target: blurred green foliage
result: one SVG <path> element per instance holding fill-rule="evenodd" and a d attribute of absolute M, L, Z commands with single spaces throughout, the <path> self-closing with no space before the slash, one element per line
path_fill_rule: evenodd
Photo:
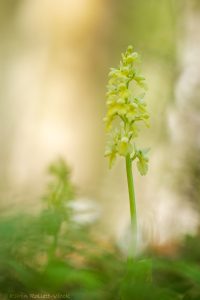
<path fill-rule="evenodd" d="M 109 299 L 129 300 L 136 299 L 160 300 L 177 299 L 197 300 L 200 296 L 200 270 L 199 266 L 200 256 L 200 246 L 199 239 L 188 237 L 179 252 L 179 256 L 175 259 L 168 259 L 151 255 L 152 258 L 139 258 L 135 260 L 126 260 L 118 248 L 114 245 L 109 246 L 99 241 L 92 231 L 91 225 L 80 225 L 73 220 L 74 212 L 69 203 L 74 200 L 74 188 L 70 182 L 70 172 L 64 161 L 60 160 L 50 166 L 49 172 L 52 177 L 43 200 L 43 208 L 39 214 L 16 214 L 2 217 L 0 221 L 0 291 L 4 299 L 9 299 L 11 293 L 29 295 L 39 293 L 41 295 L 45 293 L 54 294 L 64 294 L 75 300 L 86 299 Z"/>
<path fill-rule="evenodd" d="M 199 264 L 200 260 L 200 236 L 199 234 L 196 236 L 186 236 L 183 243 L 179 248 L 176 255 L 172 258 L 161 257 L 155 256 L 153 262 L 154 260 L 154 276 L 155 280 L 159 286 L 164 286 L 169 285 L 171 290 L 180 295 L 180 299 L 189 300 L 196 300 L 200 299 L 200 268 Z"/>

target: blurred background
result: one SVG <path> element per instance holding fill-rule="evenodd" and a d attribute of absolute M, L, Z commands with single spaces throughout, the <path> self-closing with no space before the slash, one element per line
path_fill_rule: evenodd
<path fill-rule="evenodd" d="M 103 120 L 105 112 L 105 93 L 109 68 L 118 66 L 121 54 L 130 43 L 142 56 L 142 69 L 148 83 L 149 88 L 146 98 L 151 115 L 151 128 L 142 130 L 141 145 L 145 147 L 151 147 L 149 171 L 147 177 L 140 177 L 134 168 L 141 246 L 149 244 L 161 245 L 179 239 L 187 232 L 192 233 L 198 232 L 200 204 L 200 60 L 200 2 L 196 0 L 141 0 L 75 0 L 28 0 L 0 0 L 0 117 L 1 121 L 0 134 L 0 159 L 1 213 L 15 209 L 34 211 L 39 208 L 38 196 L 42 196 L 46 182 L 46 167 L 56 158 L 63 157 L 71 168 L 73 182 L 77 189 L 76 200 L 95 209 L 101 229 L 109 236 L 116 239 L 119 244 L 123 244 L 129 225 L 129 206 L 124 161 L 120 158 L 112 170 L 108 170 L 108 163 L 104 156 L 105 134 Z M 89 214 L 88 219 L 95 217 Z"/>

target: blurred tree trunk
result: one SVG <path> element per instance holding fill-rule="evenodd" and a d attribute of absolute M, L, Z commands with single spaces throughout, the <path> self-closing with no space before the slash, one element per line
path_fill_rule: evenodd
<path fill-rule="evenodd" d="M 200 24 L 200 4 L 199 0 L 192 0 L 188 1 L 184 1 L 184 10 L 183 19 L 180 24 L 180 36 L 178 42 L 177 61 L 178 59 L 179 73 L 175 90 L 175 102 L 169 116 L 169 121 L 172 151 L 171 162 L 173 167 L 172 174 L 172 184 L 174 189 L 177 190 L 179 197 L 183 203 L 188 201 L 196 206 L 194 208 L 200 210 L 200 36 L 199 32 Z"/>
<path fill-rule="evenodd" d="M 197 0 L 186 1 L 180 2 L 178 22 L 179 26 L 177 31 L 176 46 L 176 73 L 174 77 L 174 100 L 168 106 L 168 116 L 167 129 L 168 135 L 163 147 L 160 152 L 162 159 L 162 176 L 156 179 L 156 183 L 154 188 L 155 198 L 154 204 L 156 212 L 155 218 L 157 223 L 156 230 L 157 241 L 164 243 L 168 242 L 187 233 L 194 233 L 199 225 L 200 195 L 200 87 L 200 37 L 199 33 L 200 23 L 200 2 Z"/>

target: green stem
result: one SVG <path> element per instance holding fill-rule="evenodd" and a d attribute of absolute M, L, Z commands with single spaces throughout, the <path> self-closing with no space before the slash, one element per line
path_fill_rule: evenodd
<path fill-rule="evenodd" d="M 129 154 L 126 157 L 126 169 L 128 186 L 129 196 L 130 209 L 131 221 L 131 243 L 129 251 L 129 256 L 133 257 L 136 251 L 137 241 L 137 221 L 136 202 L 134 188 L 133 176 L 132 171 L 132 161 Z"/>

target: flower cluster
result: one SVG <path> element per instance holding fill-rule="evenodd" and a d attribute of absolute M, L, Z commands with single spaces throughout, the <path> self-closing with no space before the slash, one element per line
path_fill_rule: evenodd
<path fill-rule="evenodd" d="M 132 160 L 137 159 L 137 166 L 141 175 L 145 175 L 148 169 L 148 165 L 147 150 L 137 150 L 133 140 L 138 136 L 139 128 L 139 123 L 142 122 L 148 127 L 149 114 L 144 99 L 146 88 L 147 90 L 145 79 L 144 77 L 140 75 L 136 67 L 140 59 L 138 53 L 134 52 L 132 46 L 129 46 L 124 54 L 122 54 L 122 59 L 118 68 L 111 68 L 109 75 L 109 80 L 107 88 L 107 113 L 105 118 L 106 128 L 109 138 L 106 147 L 105 156 L 109 158 L 110 166 L 112 166 L 115 160 L 117 155 L 124 156 L 130 155 Z"/>

